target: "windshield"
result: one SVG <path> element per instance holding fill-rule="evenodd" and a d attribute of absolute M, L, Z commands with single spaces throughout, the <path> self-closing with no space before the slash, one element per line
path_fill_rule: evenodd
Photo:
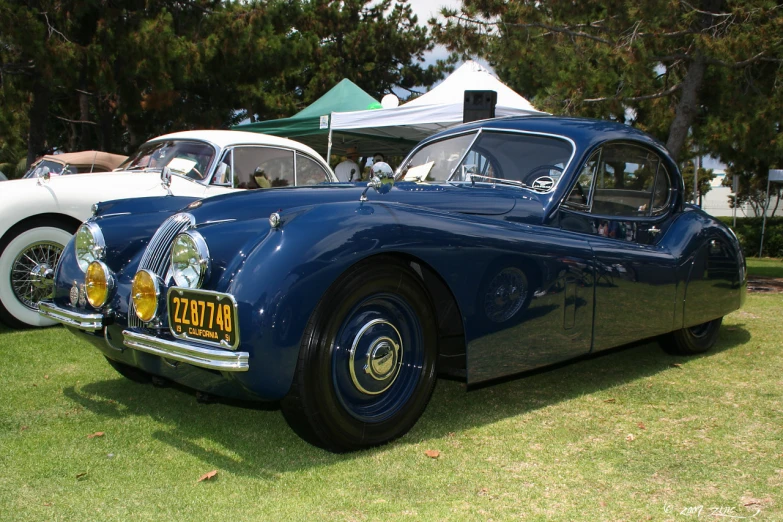
<path fill-rule="evenodd" d="M 49 160 L 43 160 L 38 163 L 32 165 L 30 169 L 25 173 L 24 178 L 29 178 L 34 177 L 37 169 L 45 167 L 49 167 L 50 175 L 61 175 L 64 167 L 64 164 Z M 76 170 L 71 168 L 70 171 Z"/>
<path fill-rule="evenodd" d="M 118 167 L 118 170 L 161 169 L 165 166 L 169 167 L 173 173 L 200 181 L 205 179 L 215 155 L 215 149 L 208 143 L 189 140 L 169 140 L 144 143 L 140 148 Z"/>
<path fill-rule="evenodd" d="M 459 182 L 477 182 L 500 183 L 525 187 L 540 192 L 549 192 L 556 187 L 573 153 L 572 143 L 561 138 L 512 132 L 484 131 L 451 137 L 426 145 L 415 153 L 400 171 L 400 176 L 406 181 Z"/>

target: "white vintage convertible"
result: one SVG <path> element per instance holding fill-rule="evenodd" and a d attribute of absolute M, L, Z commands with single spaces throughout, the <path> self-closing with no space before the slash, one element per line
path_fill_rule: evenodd
<path fill-rule="evenodd" d="M 3 182 L 0 186 L 0 319 L 10 327 L 45 326 L 55 323 L 38 315 L 37 302 L 51 293 L 54 268 L 63 248 L 82 222 L 89 217 L 93 203 L 118 199 L 170 195 L 204 198 L 237 190 L 314 184 L 337 181 L 328 164 L 312 149 L 295 141 L 257 133 L 210 130 L 173 133 L 146 142 L 114 172 L 51 177 L 45 168 L 40 169 L 35 178 Z"/>

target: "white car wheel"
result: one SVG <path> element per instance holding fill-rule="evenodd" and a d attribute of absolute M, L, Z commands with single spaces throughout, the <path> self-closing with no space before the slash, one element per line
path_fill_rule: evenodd
<path fill-rule="evenodd" d="M 53 289 L 53 279 L 46 277 L 48 269 L 53 271 L 64 247 L 72 237 L 71 233 L 58 225 L 42 224 L 23 231 L 11 239 L 0 253 L 0 318 L 11 327 L 38 327 L 54 325 L 54 321 L 41 317 L 38 312 L 38 301 L 50 295 Z"/>

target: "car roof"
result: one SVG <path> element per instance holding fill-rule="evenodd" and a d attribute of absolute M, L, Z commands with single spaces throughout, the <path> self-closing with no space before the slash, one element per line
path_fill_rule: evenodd
<path fill-rule="evenodd" d="M 640 130 L 628 125 L 614 121 L 569 117 L 564 117 L 545 115 L 528 115 L 482 120 L 458 126 L 437 134 L 428 139 L 435 139 L 456 133 L 479 128 L 488 128 L 531 132 L 561 136 L 571 139 L 581 148 L 586 148 L 601 142 L 609 140 L 621 140 L 625 139 L 644 142 L 666 153 L 665 147 L 656 139 Z"/>
<path fill-rule="evenodd" d="M 243 131 L 225 130 L 193 130 L 173 133 L 160 136 L 149 140 L 149 142 L 171 139 L 190 139 L 206 141 L 211 143 L 221 148 L 231 145 L 245 144 L 256 145 L 269 145 L 290 148 L 303 152 L 306 152 L 316 157 L 322 158 L 317 152 L 308 146 L 293 140 L 261 133 Z"/>

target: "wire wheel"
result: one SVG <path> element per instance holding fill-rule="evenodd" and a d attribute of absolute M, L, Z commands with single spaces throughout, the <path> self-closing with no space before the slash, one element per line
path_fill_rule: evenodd
<path fill-rule="evenodd" d="M 19 253 L 12 265 L 11 274 L 11 287 L 18 300 L 31 310 L 37 310 L 39 301 L 50 296 L 53 290 L 53 280 L 50 276 L 55 267 L 63 250 L 63 246 L 49 241 L 40 241 L 29 245 Z"/>
<path fill-rule="evenodd" d="M 508 321 L 516 315 L 525 303 L 528 297 L 529 287 L 527 278 L 521 270 L 515 267 L 506 267 L 495 275 L 488 284 L 484 296 L 484 314 L 492 323 L 502 323 Z"/>

